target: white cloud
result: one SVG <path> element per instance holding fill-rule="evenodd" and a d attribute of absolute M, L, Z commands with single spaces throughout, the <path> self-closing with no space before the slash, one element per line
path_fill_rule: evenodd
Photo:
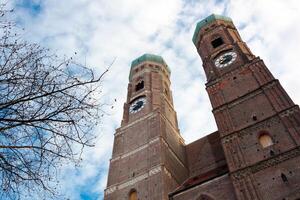
<path fill-rule="evenodd" d="M 201 61 L 191 40 L 194 30 L 197 21 L 212 13 L 225 14 L 232 18 L 239 29 L 243 39 L 247 42 L 253 53 L 263 58 L 267 65 L 284 86 L 295 102 L 300 102 L 300 94 L 296 89 L 300 87 L 298 61 L 298 56 L 300 40 L 300 28 L 297 24 L 300 19 L 300 3 L 296 0 L 277 1 L 270 0 L 198 1 L 168 0 L 155 0 L 151 1 L 141 0 L 132 1 L 116 0 L 107 1 L 101 0 L 46 0 L 42 2 L 42 12 L 34 16 L 30 15 L 28 9 L 18 9 L 17 13 L 24 23 L 28 40 L 38 42 L 50 47 L 61 54 L 72 55 L 75 51 L 79 53 L 77 58 L 98 70 L 101 71 L 117 57 L 104 83 L 104 92 L 106 96 L 106 101 L 112 101 L 115 97 L 117 101 L 111 115 L 106 117 L 99 132 L 100 138 L 95 148 L 85 151 L 82 166 L 78 171 L 72 168 L 64 168 L 70 178 L 64 180 L 64 188 L 73 199 L 80 199 L 80 189 L 96 176 L 100 179 L 91 186 L 90 191 L 102 191 L 106 183 L 106 172 L 112 146 L 114 129 L 120 125 L 126 95 L 130 65 L 132 60 L 146 52 L 161 54 L 169 65 L 172 71 L 171 77 L 174 102 L 177 113 L 182 134 L 186 141 L 190 142 L 217 129 L 211 112 L 211 108 L 205 88 L 205 78 Z"/>

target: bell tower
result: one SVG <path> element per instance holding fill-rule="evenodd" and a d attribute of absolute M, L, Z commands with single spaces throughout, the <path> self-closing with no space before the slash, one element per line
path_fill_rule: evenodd
<path fill-rule="evenodd" d="M 299 107 L 294 104 L 277 79 L 276 80 L 260 58 L 253 55 L 247 45 L 242 40 L 235 26 L 230 18 L 213 14 L 198 23 L 194 34 L 193 41 L 202 60 L 207 79 L 206 88 L 213 108 L 213 112 L 219 131 L 224 152 L 237 198 L 241 200 L 275 200 L 300 199 L 300 170 L 299 166 L 300 160 L 300 116 Z"/>
<path fill-rule="evenodd" d="M 116 130 L 112 156 L 110 163 L 107 187 L 105 191 L 105 200 L 135 200 L 139 199 L 160 200 L 164 200 L 168 199 L 168 194 L 187 178 L 188 174 L 185 155 L 184 142 L 179 132 L 176 113 L 173 106 L 172 93 L 170 89 L 170 69 L 162 57 L 150 54 L 144 54 L 132 62 L 129 78 L 127 100 L 124 105 L 123 118 L 121 123 L 121 127 Z"/>

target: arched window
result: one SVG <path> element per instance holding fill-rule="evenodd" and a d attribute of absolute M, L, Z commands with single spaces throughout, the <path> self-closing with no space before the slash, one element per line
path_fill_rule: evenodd
<path fill-rule="evenodd" d="M 137 195 L 136 189 L 135 191 L 134 189 L 130 191 L 132 192 L 129 193 L 129 200 L 138 200 Z"/>
<path fill-rule="evenodd" d="M 144 88 L 144 81 L 143 80 L 139 82 L 135 87 L 135 91 L 138 91 Z"/>
<path fill-rule="evenodd" d="M 273 143 L 273 142 L 271 137 L 268 132 L 264 131 L 259 134 L 259 139 L 258 137 L 260 145 L 264 148 L 268 147 L 274 144 Z"/>

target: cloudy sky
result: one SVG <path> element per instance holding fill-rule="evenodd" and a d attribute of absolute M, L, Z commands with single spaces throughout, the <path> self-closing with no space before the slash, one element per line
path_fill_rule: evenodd
<path fill-rule="evenodd" d="M 29 41 L 38 43 L 50 48 L 61 56 L 72 56 L 77 51 L 77 59 L 85 63 L 101 73 L 116 58 L 114 63 L 104 82 L 105 97 L 101 100 L 111 102 L 117 99 L 113 110 L 103 119 L 102 124 L 97 130 L 98 136 L 96 148 L 85 150 L 81 167 L 76 169 L 71 166 L 64 166 L 61 171 L 63 177 L 60 190 L 72 200 L 89 200 L 102 199 L 107 177 L 107 171 L 112 148 L 114 131 L 121 123 L 123 104 L 126 98 L 129 71 L 131 61 L 146 52 L 161 55 L 171 68 L 172 73 L 171 78 L 174 102 L 178 117 L 181 133 L 187 144 L 188 143 L 217 130 L 211 111 L 211 107 L 204 85 L 206 81 L 202 67 L 202 63 L 191 40 L 197 22 L 212 13 L 224 15 L 231 17 L 238 28 L 242 37 L 248 44 L 254 54 L 261 57 L 273 73 L 281 82 L 284 87 L 296 103 L 300 103 L 300 72 L 299 68 L 300 36 L 300 5 L 299 0 L 176 0 L 33 0 L 9 0 L 9 5 L 15 8 L 16 19 L 20 26 L 25 28 L 24 36 Z"/>

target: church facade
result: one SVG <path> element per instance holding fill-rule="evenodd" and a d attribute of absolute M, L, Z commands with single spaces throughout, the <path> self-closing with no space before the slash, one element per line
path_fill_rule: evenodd
<path fill-rule="evenodd" d="M 120 128 L 116 129 L 112 156 L 110 163 L 107 186 L 104 197 L 105 200 L 228 200 L 300 200 L 300 111 L 282 87 L 280 83 L 271 73 L 260 58 L 255 56 L 241 38 L 231 19 L 227 17 L 212 14 L 198 23 L 193 37 L 193 41 L 202 60 L 205 73 L 207 78 L 206 89 L 209 96 L 218 130 L 189 144 L 185 144 L 180 134 L 170 86 L 170 69 L 162 57 L 150 54 L 145 54 L 132 62 L 129 79 L 127 100 L 124 106 L 123 117 Z M 196 123 L 198 119 L 191 119 Z"/>

